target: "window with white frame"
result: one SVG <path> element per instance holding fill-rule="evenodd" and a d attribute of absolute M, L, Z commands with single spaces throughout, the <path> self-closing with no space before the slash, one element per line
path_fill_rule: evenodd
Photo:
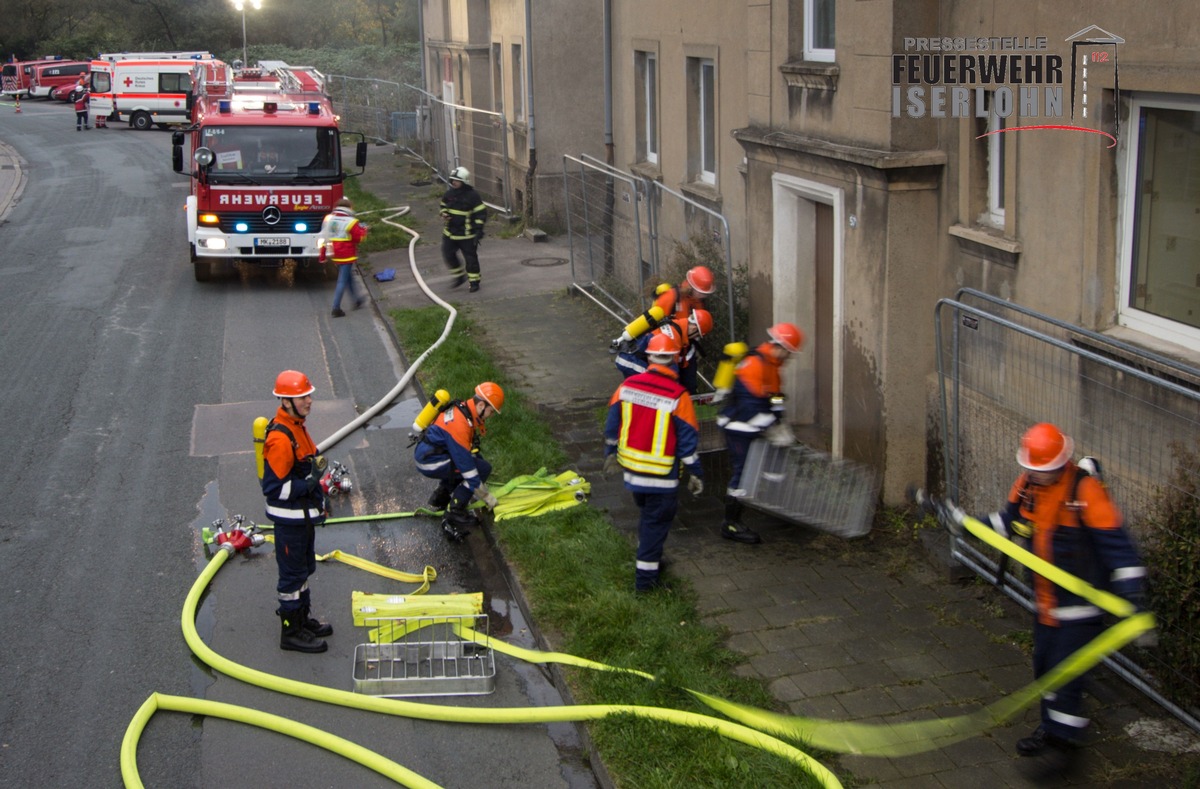
<path fill-rule="evenodd" d="M 513 113 L 512 117 L 514 121 L 525 121 L 524 108 L 524 98 L 525 92 L 522 48 L 522 44 L 513 44 L 511 48 L 513 101 L 512 102 Z"/>
<path fill-rule="evenodd" d="M 835 61 L 835 16 L 836 0 L 804 0 L 804 59 L 810 61 L 831 62 Z"/>
<path fill-rule="evenodd" d="M 1200 98 L 1133 98 L 1128 126 L 1122 204 L 1122 254 L 1120 322 L 1130 327 L 1193 348 L 1200 348 L 1200 217 Z"/>
<path fill-rule="evenodd" d="M 1005 160 L 1006 140 L 1003 131 L 1006 126 L 1006 118 L 1000 114 L 994 100 L 995 94 L 991 93 L 989 97 L 988 132 L 987 139 L 988 203 L 987 212 L 984 217 L 987 223 L 1002 229 L 1005 227 Z"/>
<path fill-rule="evenodd" d="M 712 58 L 689 57 L 687 61 L 688 107 L 688 173 L 691 180 L 711 185 L 716 185 L 716 164 L 717 152 L 716 69 L 715 62 Z"/>
<path fill-rule="evenodd" d="M 635 57 L 636 99 L 637 103 L 635 115 L 637 156 L 639 162 L 658 163 L 657 125 L 658 121 L 657 92 L 657 57 L 653 52 L 637 51 Z"/>

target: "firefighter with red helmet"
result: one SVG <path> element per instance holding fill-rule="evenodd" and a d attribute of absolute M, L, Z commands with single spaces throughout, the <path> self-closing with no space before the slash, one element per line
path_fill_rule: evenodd
<path fill-rule="evenodd" d="M 479 498 L 491 509 L 498 503 L 485 484 L 493 468 L 479 452 L 480 438 L 485 432 L 485 422 L 494 414 L 500 413 L 504 403 L 504 392 L 500 386 L 492 382 L 483 382 L 476 386 L 472 399 L 452 402 L 441 411 L 417 441 L 414 456 L 418 471 L 424 476 L 441 481 L 429 500 L 429 506 L 437 510 L 446 509 L 441 526 L 450 540 L 459 541 L 465 538 L 476 521 L 468 509 L 471 497 Z"/>
<path fill-rule="evenodd" d="M 326 652 L 327 644 L 322 638 L 332 635 L 333 627 L 311 616 L 309 580 L 316 570 L 315 547 L 315 527 L 323 524 L 327 515 L 325 496 L 319 482 L 326 463 L 304 425 L 312 407 L 312 394 L 315 388 L 304 373 L 287 369 L 277 376 L 272 394 L 280 399 L 279 409 L 268 425 L 263 449 L 264 463 L 261 485 L 266 501 L 266 516 L 274 525 L 274 543 L 278 574 L 277 592 L 278 604 L 277 614 L 281 620 L 280 649 L 310 653 Z"/>
<path fill-rule="evenodd" d="M 621 335 L 610 343 L 610 352 L 615 352 L 620 348 L 628 348 L 630 343 L 668 320 L 672 320 L 681 327 L 686 327 L 692 311 L 703 306 L 705 298 L 715 291 L 715 282 L 711 269 L 701 265 L 688 270 L 683 281 L 675 287 L 660 286 L 653 306 L 626 326 Z"/>
<path fill-rule="evenodd" d="M 636 557 L 635 589 L 639 593 L 649 592 L 659 585 L 663 548 L 677 509 L 677 492 L 681 465 L 690 471 L 688 490 L 697 497 L 703 492 L 702 471 L 698 453 L 698 425 L 691 397 L 678 380 L 674 366 L 679 351 L 671 337 L 660 334 L 651 339 L 647 348 L 649 367 L 646 371 L 627 378 L 615 391 L 610 401 L 605 427 L 605 473 L 610 474 L 618 465 L 623 468 L 624 481 L 640 511 L 638 547 Z"/>
<path fill-rule="evenodd" d="M 1022 470 L 1011 488 L 1005 508 L 984 518 L 1001 536 L 1029 541 L 1032 553 L 1074 576 L 1114 593 L 1138 605 L 1142 604 L 1145 569 L 1119 510 L 1100 477 L 1099 464 L 1092 458 L 1082 458 L 1078 464 L 1073 461 L 1074 441 L 1051 423 L 1038 423 L 1029 428 L 1021 438 L 1016 459 Z M 1034 628 L 1033 665 L 1035 677 L 1041 677 L 1102 632 L 1102 611 L 1087 600 L 1035 573 L 1032 577 L 1036 606 Z M 1069 750 L 1079 743 L 1090 720 L 1082 715 L 1084 679 L 1081 675 L 1041 700 L 1041 725 L 1029 736 L 1018 740 L 1016 750 L 1022 756 L 1035 756 L 1048 749 Z M 962 509 L 950 504 L 951 518 L 961 525 Z"/>
<path fill-rule="evenodd" d="M 792 323 L 780 322 L 767 329 L 768 340 L 749 352 L 738 362 L 731 391 L 718 418 L 718 425 L 722 427 L 731 464 L 731 475 L 725 498 L 725 515 L 721 533 L 724 538 L 749 544 L 762 542 L 759 535 L 741 523 L 742 506 L 741 499 L 747 492 L 740 487 L 742 474 L 751 444 L 761 437 L 779 445 L 794 443 L 795 438 L 786 422 L 780 370 L 791 355 L 800 352 L 804 341 L 803 332 Z"/>
<path fill-rule="evenodd" d="M 678 360 L 676 366 L 680 381 L 693 396 L 698 385 L 699 341 L 712 330 L 713 323 L 712 314 L 702 308 L 695 308 L 684 322 L 674 318 L 667 319 L 657 328 L 632 341 L 622 344 L 614 361 L 615 365 L 625 378 L 644 371 L 648 368 L 647 347 L 653 337 L 664 334 L 674 340 L 678 346 Z"/>

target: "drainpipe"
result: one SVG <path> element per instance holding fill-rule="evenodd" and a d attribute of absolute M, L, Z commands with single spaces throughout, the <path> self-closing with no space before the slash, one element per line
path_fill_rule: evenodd
<path fill-rule="evenodd" d="M 534 116 L 533 55 L 532 28 L 532 0 L 525 0 L 526 75 L 527 94 L 528 162 L 528 167 L 526 179 L 526 197 L 523 212 L 528 222 L 533 217 L 534 199 L 534 186 L 537 167 L 536 140 Z"/>
<path fill-rule="evenodd" d="M 613 139 L 612 71 L 612 0 L 603 0 L 603 62 L 604 98 L 604 138 L 606 153 L 606 163 L 611 166 L 615 166 L 615 153 Z"/>
<path fill-rule="evenodd" d="M 427 54 L 424 30 L 424 19 L 425 9 L 427 4 L 426 0 L 419 0 L 418 7 L 418 34 L 420 45 L 420 74 L 421 80 L 420 84 L 423 90 L 429 91 L 430 86 L 427 81 L 426 64 Z"/>

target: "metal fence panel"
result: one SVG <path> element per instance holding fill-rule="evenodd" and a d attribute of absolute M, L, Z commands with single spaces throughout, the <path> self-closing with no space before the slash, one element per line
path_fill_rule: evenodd
<path fill-rule="evenodd" d="M 1074 438 L 1077 456 L 1090 455 L 1101 460 L 1104 480 L 1139 543 L 1152 538 L 1193 539 L 1172 522 L 1163 522 L 1163 502 L 1167 499 L 1196 501 L 1195 488 L 1177 483 L 1182 465 L 1194 462 L 1196 448 L 1200 446 L 1200 370 L 1065 323 L 977 291 L 964 288 L 954 300 L 941 300 L 935 311 L 946 491 L 970 513 L 994 511 L 1003 504 L 1018 470 L 1014 456 L 1020 435 L 1034 422 L 1052 422 Z M 1183 697 L 1200 698 L 1197 676 L 1184 676 L 1155 649 L 1114 656 L 1107 664 L 1196 728 L 1196 710 L 1183 710 L 1158 692 L 1161 687 L 1184 688 Z M 995 552 L 956 540 L 956 557 L 993 581 L 999 565 Z M 1200 634 L 1185 624 L 1162 631 L 1162 639 L 1196 645 Z M 1188 587 L 1189 579 L 1175 576 L 1176 570 L 1150 565 L 1150 581 Z M 1008 579 L 1004 589 L 1032 610 L 1027 588 L 1017 579 Z"/>
<path fill-rule="evenodd" d="M 328 89 L 335 108 L 342 117 L 343 128 L 407 149 L 423 161 L 445 181 L 454 167 L 465 166 L 472 174 L 472 185 L 486 201 L 511 214 L 513 205 L 508 145 L 509 127 L 501 113 L 448 103 L 416 86 L 383 80 L 331 75 L 328 79 Z"/>

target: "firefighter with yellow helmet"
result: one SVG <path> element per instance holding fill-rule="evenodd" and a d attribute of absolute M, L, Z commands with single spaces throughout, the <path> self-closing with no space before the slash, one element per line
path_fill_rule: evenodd
<path fill-rule="evenodd" d="M 480 499 L 491 509 L 498 502 L 485 485 L 493 468 L 480 453 L 480 438 L 485 432 L 486 419 L 501 412 L 505 397 L 502 388 L 494 382 L 483 382 L 476 386 L 473 395 L 469 400 L 452 402 L 445 406 L 421 433 L 414 452 L 417 469 L 424 476 L 440 481 L 429 501 L 429 506 L 437 510 L 446 509 L 441 526 L 450 540 L 459 541 L 465 538 L 476 521 L 467 508 L 472 497 Z"/>
<path fill-rule="evenodd" d="M 310 653 L 326 652 L 327 644 L 322 638 L 332 635 L 333 627 L 311 616 L 309 580 L 316 570 L 315 545 L 315 527 L 323 524 L 327 515 L 325 495 L 320 484 L 325 463 L 304 423 L 311 410 L 314 386 L 304 373 L 286 369 L 277 376 L 272 394 L 280 400 L 279 408 L 267 427 L 263 450 L 264 461 L 261 487 L 266 500 L 266 516 L 274 525 L 274 545 L 278 571 L 277 594 L 281 624 L 280 649 Z"/>

